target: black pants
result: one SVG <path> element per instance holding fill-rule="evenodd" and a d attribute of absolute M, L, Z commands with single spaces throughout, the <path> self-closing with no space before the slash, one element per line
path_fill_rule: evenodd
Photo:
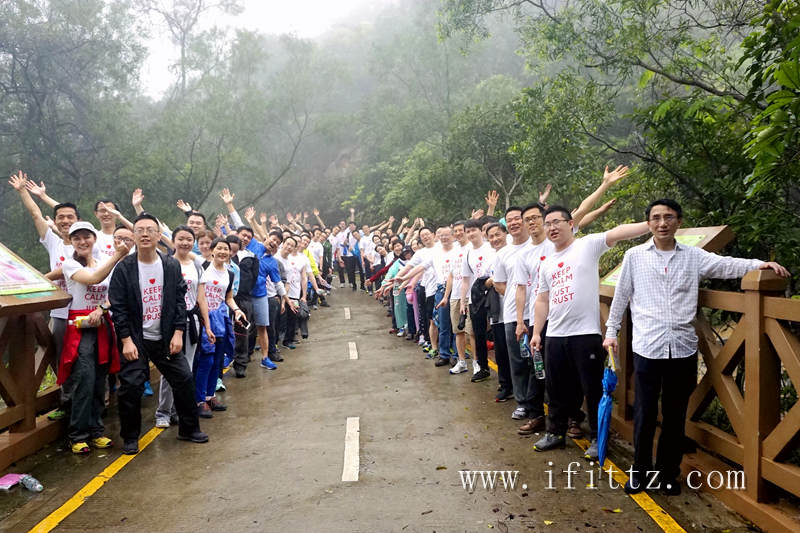
<path fill-rule="evenodd" d="M 243 312 L 250 322 L 250 328 L 244 328 L 238 323 L 234 323 L 235 343 L 235 351 L 234 366 L 237 368 L 245 368 L 249 360 L 251 337 L 255 337 L 256 333 L 256 328 L 253 319 L 253 303 L 250 297 L 240 295 L 236 297 L 236 303 Z"/>
<path fill-rule="evenodd" d="M 199 429 L 194 382 L 191 370 L 182 352 L 169 356 L 168 341 L 153 341 L 143 340 L 143 350 L 139 351 L 137 360 L 129 361 L 121 355 L 121 368 L 118 376 L 120 383 L 118 394 L 118 406 L 121 428 L 121 436 L 124 441 L 138 440 L 141 430 L 141 399 L 144 388 L 144 382 L 149 378 L 149 360 L 153 363 L 172 388 L 176 410 L 179 418 L 179 434 L 188 436 Z"/>
<path fill-rule="evenodd" d="M 689 398 L 697 383 L 697 354 L 684 358 L 662 359 L 649 359 L 634 352 L 635 384 L 634 423 L 634 443 L 635 449 L 634 470 L 644 475 L 648 470 L 652 470 L 652 454 L 658 409 L 659 396 L 661 396 L 662 416 L 661 430 L 656 456 L 655 470 L 660 471 L 661 482 L 678 479 L 685 443 L 685 420 Z"/>
<path fill-rule="evenodd" d="M 470 316 L 475 342 L 475 348 L 476 359 L 482 370 L 489 370 L 488 363 L 488 349 L 486 344 L 487 338 L 488 318 L 487 320 L 488 311 L 485 306 L 481 306 L 475 313 L 470 309 Z"/>
<path fill-rule="evenodd" d="M 84 442 L 91 438 L 97 438 L 103 436 L 104 430 L 102 415 L 104 408 L 105 383 L 109 364 L 98 364 L 98 345 L 97 338 L 98 330 L 94 328 L 87 328 L 82 330 L 82 334 L 77 357 L 72 366 L 70 378 L 73 387 L 72 391 L 68 438 L 73 443 Z"/>
<path fill-rule="evenodd" d="M 576 387 L 581 387 L 586 399 L 592 439 L 597 436 L 597 418 L 599 401 L 602 395 L 602 378 L 605 356 L 600 335 L 591 334 L 563 337 L 546 337 L 545 344 L 546 387 L 549 400 L 548 431 L 557 435 L 565 435 L 570 417 L 574 416 L 581 407 L 582 397 L 576 391 Z"/>
<path fill-rule="evenodd" d="M 337 261 L 333 264 L 335 264 L 335 269 L 338 274 L 340 285 L 344 285 L 345 281 L 345 267 L 341 266 L 337 259 Z M 344 260 L 344 258 L 341 259 Z"/>
<path fill-rule="evenodd" d="M 281 297 L 277 296 L 273 296 L 268 298 L 269 306 L 269 320 L 268 333 L 269 341 L 268 354 L 275 354 L 277 351 L 278 334 L 279 330 Z M 263 354 L 264 347 L 262 347 L 262 352 Z"/>
<path fill-rule="evenodd" d="M 406 307 L 407 333 L 412 337 L 416 337 L 417 333 L 416 316 L 415 318 L 414 307 L 412 303 L 408 303 Z M 402 293 L 398 297 L 405 297 Z M 404 291 L 406 290 L 402 289 Z"/>
<path fill-rule="evenodd" d="M 355 256 L 349 255 L 351 256 L 344 256 L 343 260 L 345 264 L 345 268 L 347 275 L 347 279 L 353 290 L 357 289 L 356 288 L 356 284 L 355 275 L 357 264 L 357 260 Z"/>
<path fill-rule="evenodd" d="M 425 341 L 429 341 L 429 336 L 425 308 L 426 302 L 425 289 L 419 284 L 417 284 L 414 289 L 418 307 L 418 317 L 417 328 L 418 336 L 421 332 Z"/>
<path fill-rule="evenodd" d="M 287 305 L 281 319 L 285 320 L 285 328 L 283 340 L 284 345 L 289 344 L 294 342 L 295 338 L 298 320 L 297 319 L 297 314 L 291 310 L 289 306 Z M 295 299 L 290 300 L 299 306 L 299 300 Z"/>
<path fill-rule="evenodd" d="M 494 339 L 495 360 L 498 367 L 498 381 L 503 390 L 513 394 L 513 384 L 511 374 L 508 350 L 505 333 L 505 326 L 502 322 L 491 325 Z M 475 324 L 473 321 L 473 331 L 475 328 Z"/>
<path fill-rule="evenodd" d="M 435 296 L 432 295 L 423 299 L 424 304 L 420 307 L 421 315 L 424 308 L 424 316 L 421 321 L 422 323 L 423 332 L 426 342 L 431 343 L 430 330 L 430 323 L 433 319 L 434 302 Z"/>

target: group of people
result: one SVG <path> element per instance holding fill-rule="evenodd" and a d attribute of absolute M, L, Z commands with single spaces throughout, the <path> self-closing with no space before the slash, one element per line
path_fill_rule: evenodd
<path fill-rule="evenodd" d="M 782 277 L 790 274 L 778 263 L 719 256 L 678 242 L 674 237 L 683 220 L 682 207 L 672 199 L 655 199 L 646 209 L 643 222 L 619 225 L 608 231 L 579 235 L 580 230 L 612 208 L 613 200 L 593 210 L 605 192 L 627 175 L 628 168 L 621 166 L 613 170 L 606 168 L 600 186 L 573 211 L 559 205 L 547 205 L 549 186 L 533 204 L 506 207 L 501 220 L 493 216 L 498 194 L 493 191 L 486 196 L 487 210 L 474 211 L 470 218 L 430 227 L 419 219 L 411 227 L 392 232 L 364 234 L 388 245 L 389 252 L 363 272 L 373 272 L 367 283 L 378 288 L 374 297 L 383 300 L 393 321 L 389 333 L 419 343 L 428 357 L 455 376 L 468 371 L 468 345 L 474 353 L 471 382 L 489 379 L 488 350 L 493 347 L 498 379 L 496 402 L 517 401 L 511 419 L 525 421 L 516 430 L 519 435 L 543 434 L 534 444 L 535 451 L 544 452 L 566 446 L 566 437 L 584 437 L 583 421 L 587 419 L 591 445 L 583 452 L 586 459 L 597 460 L 598 405 L 602 395 L 602 380 L 608 348 L 616 356 L 618 332 L 626 307 L 631 309 L 636 393 L 633 474 L 624 488 L 629 494 L 660 487 L 668 495 L 680 494 L 679 470 L 684 448 L 686 412 L 690 395 L 697 382 L 697 338 L 693 327 L 700 281 L 707 278 L 737 278 L 754 269 L 772 269 Z M 649 234 L 651 239 L 626 251 L 603 339 L 599 298 L 599 257 L 619 242 Z M 660 397 L 662 404 L 662 424 L 655 464 L 652 451 Z"/>
<path fill-rule="evenodd" d="M 219 194 L 228 211 L 209 228 L 205 216 L 180 199 L 176 204 L 186 215 L 186 223 L 171 229 L 141 206 L 145 196 L 139 188 L 132 193 L 132 204 L 137 216 L 130 222 L 112 199 L 98 199 L 93 209 L 100 228 L 81 218 L 77 205 L 51 199 L 43 182 L 36 184 L 21 171 L 11 176 L 9 183 L 18 193 L 50 258 L 47 277 L 72 297 L 69 305 L 51 311 L 51 327 L 57 361 L 57 383 L 62 386 L 61 408 L 51 413 L 51 418 L 68 417 L 68 437 L 72 453 L 81 454 L 113 445 L 106 433 L 103 418 L 109 395 L 116 392 L 124 454 L 137 454 L 141 425 L 141 399 L 149 382 L 151 361 L 161 374 L 154 425 L 163 428 L 178 424 L 177 438 L 201 444 L 209 439 L 200 429 L 199 418 L 210 418 L 227 408 L 216 393 L 226 389 L 221 379 L 225 368 L 232 367 L 237 378 L 244 378 L 252 355 L 260 349 L 262 367 L 273 371 L 283 359 L 280 349 L 295 350 L 298 337 L 308 339 L 311 310 L 329 305 L 326 299 L 332 259 L 341 260 L 326 237 L 341 230 L 326 228 L 315 209 L 315 221 L 309 222 L 307 216 L 288 214 L 285 225 L 263 214 L 256 221 L 254 208 L 245 209 L 243 221 L 233 204 L 234 196 L 227 188 Z M 44 215 L 36 200 L 52 208 L 52 218 Z"/>

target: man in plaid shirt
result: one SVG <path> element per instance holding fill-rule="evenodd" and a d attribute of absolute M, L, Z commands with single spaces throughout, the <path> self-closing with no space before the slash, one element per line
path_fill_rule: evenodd
<path fill-rule="evenodd" d="M 686 412 L 690 395 L 697 383 L 697 337 L 694 326 L 700 280 L 711 278 L 736 279 L 753 269 L 773 269 L 779 276 L 788 277 L 790 273 L 777 263 L 720 256 L 676 241 L 675 234 L 682 221 L 682 207 L 671 198 L 652 201 L 644 212 L 653 238 L 646 243 L 629 249 L 625 254 L 609 315 L 604 347 L 612 347 L 616 355 L 618 347 L 617 335 L 626 306 L 630 303 L 633 331 L 632 342 L 635 372 L 634 439 L 635 452 L 633 474 L 625 486 L 626 493 L 637 493 L 648 488 L 661 488 L 667 495 L 678 495 L 681 489 L 678 480 L 684 445 Z M 662 424 L 654 469 L 652 461 L 652 450 L 658 412 L 659 395 L 662 399 Z"/>

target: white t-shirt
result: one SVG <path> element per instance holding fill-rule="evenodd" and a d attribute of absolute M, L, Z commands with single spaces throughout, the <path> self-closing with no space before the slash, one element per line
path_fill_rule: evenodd
<path fill-rule="evenodd" d="M 462 261 L 462 283 L 464 277 L 468 277 L 470 285 L 467 292 L 468 303 L 471 303 L 471 287 L 475 280 L 482 277 L 487 277 L 491 275 L 496 256 L 496 252 L 488 242 L 484 242 L 479 248 L 475 249 L 471 243 L 464 247 L 464 257 Z"/>
<path fill-rule="evenodd" d="M 432 262 L 432 258 L 437 248 L 435 246 L 430 248 L 425 247 L 418 249 L 407 263 L 411 268 L 425 264 L 425 270 L 421 279 L 421 284 L 425 289 L 426 298 L 434 295 L 436 291 L 436 273 Z"/>
<path fill-rule="evenodd" d="M 610 248 L 606 243 L 606 233 L 596 233 L 577 239 L 565 250 L 553 253 L 543 261 L 540 267 L 538 293 L 549 292 L 549 306 L 547 335 L 553 337 L 563 337 L 590 334 L 600 334 L 599 283 L 598 261 L 601 255 Z"/>
<path fill-rule="evenodd" d="M 450 298 L 451 301 L 460 299 L 463 276 L 463 269 L 462 264 L 467 251 L 472 245 L 468 245 L 463 247 L 458 242 L 454 242 L 454 248 L 456 251 L 454 255 L 454 261 L 450 270 L 453 276 L 453 280 Z"/>
<path fill-rule="evenodd" d="M 436 249 L 435 253 L 433 254 L 432 259 L 436 275 L 436 286 L 446 284 L 447 278 L 458 260 L 458 255 L 460 252 L 460 246 L 454 245 L 447 252 L 443 247 Z"/>
<path fill-rule="evenodd" d="M 140 292 L 140 296 L 142 300 L 143 320 L 143 335 L 144 339 L 154 341 L 161 340 L 161 320 L 163 296 L 163 265 L 159 256 L 155 262 L 150 264 L 138 261 L 138 265 Z"/>
<path fill-rule="evenodd" d="M 98 256 L 102 257 L 101 261 L 109 258 L 113 256 L 115 252 L 114 240 L 113 235 L 104 234 L 101 230 L 97 232 L 97 238 L 95 246 L 95 250 Z"/>
<path fill-rule="evenodd" d="M 95 285 L 86 285 L 73 280 L 72 277 L 75 273 L 81 270 L 87 270 L 92 273 L 97 270 L 98 266 L 92 267 L 84 267 L 79 262 L 69 257 L 62 266 L 67 291 L 73 298 L 68 308 L 74 310 L 88 310 L 92 311 L 99 305 L 104 303 L 107 299 L 108 289 L 110 277 L 106 277 L 103 281 Z"/>
<path fill-rule="evenodd" d="M 323 246 L 321 243 L 314 241 L 309 243 L 308 248 L 314 259 L 317 264 L 318 268 L 322 269 L 322 265 L 324 250 Z"/>
<path fill-rule="evenodd" d="M 209 312 L 218 309 L 220 305 L 226 301 L 226 295 L 229 290 L 230 278 L 227 268 L 221 270 L 217 270 L 212 263 L 206 268 L 199 282 L 205 284 L 205 294 Z"/>
<path fill-rule="evenodd" d="M 531 321 L 531 326 L 534 315 L 533 310 L 538 287 L 538 276 L 541 263 L 556 250 L 550 239 L 546 239 L 537 245 L 530 243 L 530 247 L 526 247 L 519 255 L 514 273 L 513 281 L 509 285 L 510 289 L 516 291 L 517 286 L 522 285 L 526 287 L 526 304 L 523 316 L 523 319 Z"/>
<path fill-rule="evenodd" d="M 519 254 L 531 245 L 528 239 L 524 243 L 518 245 L 508 244 L 497 252 L 494 268 L 494 273 L 493 277 L 495 282 L 506 283 L 506 288 L 503 299 L 503 323 L 509 323 L 516 322 L 516 304 L 515 297 L 517 288 L 513 285 L 512 280 Z"/>
<path fill-rule="evenodd" d="M 310 272 L 310 264 L 307 258 L 302 254 L 293 254 L 285 258 L 280 255 L 276 255 L 276 259 L 281 262 L 284 268 L 288 289 L 287 294 L 289 298 L 295 299 L 299 299 L 301 295 L 302 271 Z"/>
<path fill-rule="evenodd" d="M 49 258 L 50 271 L 60 268 L 66 260 L 72 257 L 74 252 L 72 245 L 68 244 L 64 244 L 63 240 L 49 228 L 48 228 L 44 238 L 39 239 L 48 252 Z M 50 317 L 65 319 L 67 318 L 70 305 L 60 308 L 51 310 Z M 53 280 L 53 283 L 62 290 L 67 291 L 67 286 L 64 279 Z"/>
<path fill-rule="evenodd" d="M 197 296 L 200 282 L 198 272 L 197 266 L 195 262 L 191 262 L 187 264 L 180 263 L 183 278 L 187 285 L 187 288 L 185 296 L 185 301 L 187 312 L 192 310 L 195 306 L 197 301 Z"/>
<path fill-rule="evenodd" d="M 359 241 L 359 247 L 360 253 L 362 258 L 372 260 L 372 255 L 374 251 L 374 244 L 372 240 L 371 234 L 360 237 L 362 238 Z"/>

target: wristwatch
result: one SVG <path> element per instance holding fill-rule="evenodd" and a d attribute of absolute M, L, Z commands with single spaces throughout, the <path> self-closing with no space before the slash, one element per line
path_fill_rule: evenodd
<path fill-rule="evenodd" d="M 107 313 L 110 309 L 110 307 L 107 307 L 102 304 L 98 304 L 97 308 L 101 310 L 102 310 L 103 313 Z"/>

